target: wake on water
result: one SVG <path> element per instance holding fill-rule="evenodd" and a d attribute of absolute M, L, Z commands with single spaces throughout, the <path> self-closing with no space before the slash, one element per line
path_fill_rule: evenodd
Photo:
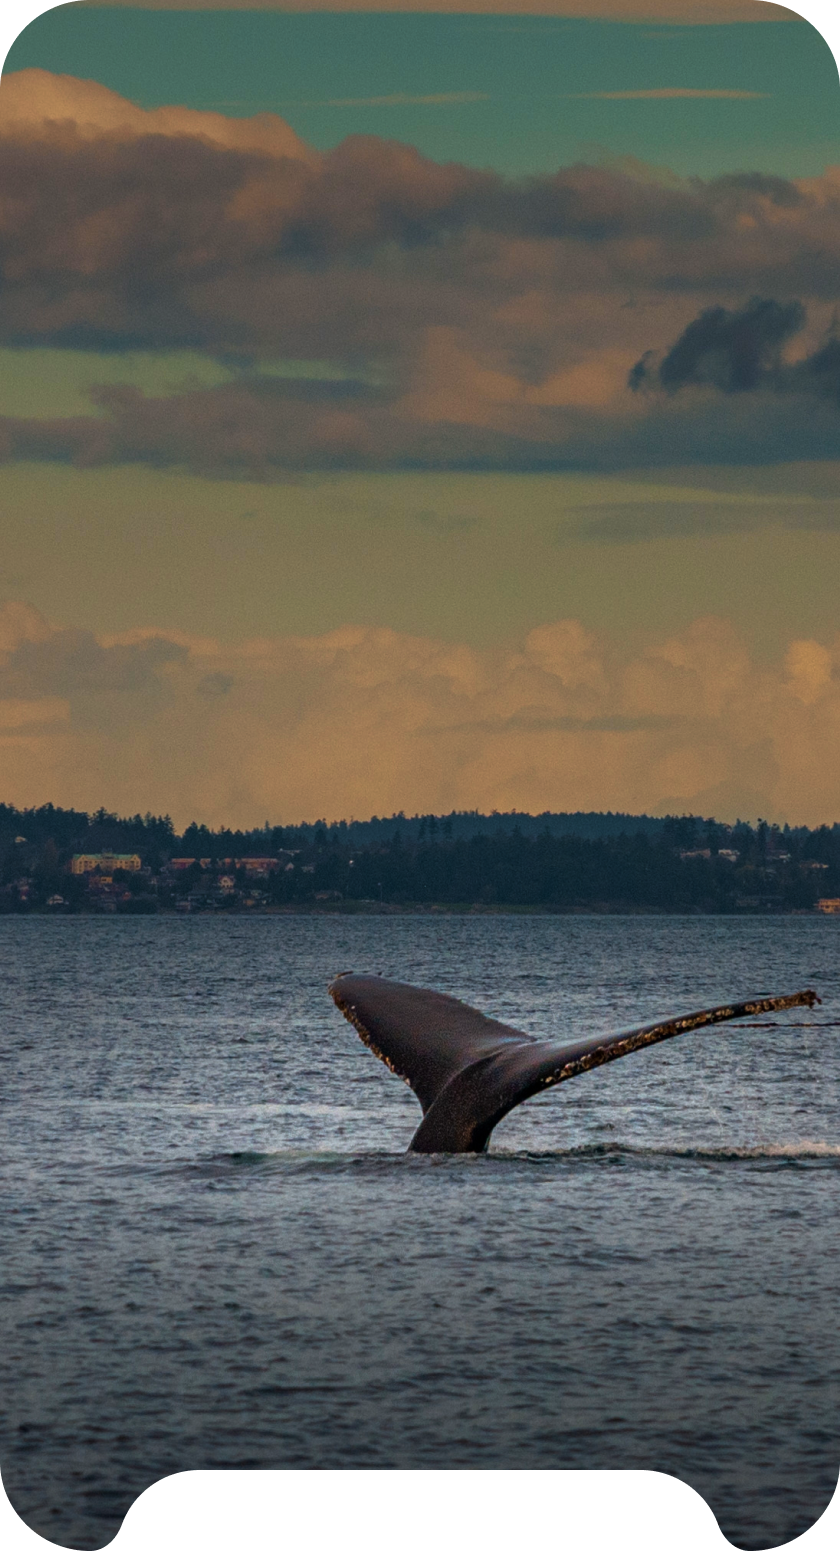
<path fill-rule="evenodd" d="M 624 1143 L 593 1143 L 547 1151 L 496 1148 L 482 1154 L 420 1154 L 371 1150 L 355 1152 L 295 1149 L 266 1152 L 246 1151 L 217 1154 L 202 1161 L 164 1166 L 164 1172 L 222 1176 L 249 1170 L 271 1173 L 384 1173 L 393 1171 L 470 1168 L 504 1170 L 509 1167 L 543 1169 L 553 1166 L 573 1168 L 582 1166 L 636 1164 L 653 1166 L 672 1162 L 708 1164 L 757 1164 L 759 1165 L 840 1167 L 840 1145 L 816 1140 L 798 1139 L 785 1142 L 738 1146 L 636 1146 Z"/>

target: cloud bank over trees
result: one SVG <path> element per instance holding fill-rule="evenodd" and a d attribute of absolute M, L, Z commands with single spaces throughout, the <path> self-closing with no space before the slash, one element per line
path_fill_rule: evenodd
<path fill-rule="evenodd" d="M 135 630 L 111 637 L 53 626 L 29 606 L 15 603 L 0 609 L 0 735 L 6 800 L 25 806 L 56 799 L 75 806 L 170 812 L 175 820 L 238 825 L 407 811 L 616 810 L 657 813 L 689 811 L 813 824 L 836 818 L 836 773 L 840 750 L 840 635 L 828 646 L 809 639 L 792 640 L 777 667 L 755 662 L 731 622 L 708 616 L 636 650 L 588 631 L 574 618 L 537 626 L 511 649 L 473 647 L 374 627 L 344 627 L 319 636 L 276 635 L 229 645 L 173 631 Z"/>

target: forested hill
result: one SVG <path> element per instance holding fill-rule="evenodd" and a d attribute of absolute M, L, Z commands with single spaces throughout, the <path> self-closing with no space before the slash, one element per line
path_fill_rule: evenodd
<path fill-rule="evenodd" d="M 602 839 L 623 834 L 659 835 L 672 820 L 619 813 L 544 813 L 536 815 L 516 812 L 483 814 L 476 810 L 409 816 L 401 812 L 387 817 L 331 822 L 320 820 L 294 825 L 266 825 L 250 830 L 213 829 L 191 823 L 179 836 L 169 816 L 138 815 L 123 818 L 102 808 L 92 813 L 46 805 L 22 810 L 0 802 L 0 847 L 4 848 L 20 837 L 37 846 L 52 841 L 59 849 L 133 851 L 167 853 L 192 852 L 204 855 L 257 854 L 289 846 L 312 843 L 316 834 L 336 835 L 346 845 L 364 848 L 392 842 L 397 837 L 406 842 L 471 839 L 478 835 L 492 836 L 517 832 L 528 837 L 546 833 L 589 839 Z M 694 826 L 697 820 L 680 821 Z"/>
<path fill-rule="evenodd" d="M 335 830 L 352 845 L 366 846 L 392 842 L 398 834 L 401 840 L 412 842 L 443 840 L 467 840 L 479 835 L 491 837 L 516 832 L 529 837 L 545 834 L 574 836 L 581 839 L 602 839 L 619 835 L 644 833 L 652 836 L 661 832 L 667 820 L 644 815 L 636 816 L 614 812 L 561 813 L 545 812 L 537 816 L 516 811 L 483 814 L 476 810 L 452 812 L 446 815 L 415 815 L 407 818 L 403 812 L 387 817 L 374 817 L 368 820 L 352 820 L 332 825 L 306 825 L 298 827 L 300 833 L 326 827 L 328 833 Z"/>
<path fill-rule="evenodd" d="M 26 810 L 0 804 L 0 912 L 104 910 L 147 913 L 171 910 L 434 908 L 703 911 L 707 912 L 829 909 L 840 896 L 840 824 L 811 829 L 740 823 L 727 825 L 693 816 L 662 818 L 616 814 L 449 814 L 262 827 L 244 832 L 190 825 L 180 836 L 167 816 L 120 817 L 101 809 L 92 814 L 48 806 Z"/>
<path fill-rule="evenodd" d="M 397 813 L 387 817 L 265 825 L 245 830 L 191 823 L 179 834 L 169 815 L 120 816 L 101 807 L 93 813 L 47 805 L 22 809 L 0 802 L 0 859 L 15 866 L 32 852 L 49 845 L 51 854 L 66 860 L 76 852 L 136 853 L 155 871 L 176 855 L 219 859 L 318 850 L 326 843 L 352 854 L 405 845 L 411 850 L 476 840 L 499 841 L 511 836 L 520 842 L 562 838 L 606 844 L 611 851 L 617 840 L 644 837 L 653 847 L 688 850 L 710 848 L 713 853 L 732 846 L 755 860 L 769 850 L 792 849 L 792 854 L 820 858 L 840 847 L 840 823 L 815 829 L 740 822 L 730 825 L 694 815 L 656 817 L 615 812 L 542 813 L 458 811 L 438 815 Z"/>

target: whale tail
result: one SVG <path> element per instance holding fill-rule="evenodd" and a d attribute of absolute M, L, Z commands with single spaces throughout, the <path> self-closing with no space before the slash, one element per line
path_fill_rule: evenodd
<path fill-rule="evenodd" d="M 802 1006 L 811 1007 L 821 999 L 810 989 L 783 996 L 762 996 L 665 1020 L 608 1036 L 601 1035 L 566 1045 L 540 1040 L 493 1019 L 452 996 L 371 975 L 348 973 L 337 976 L 329 988 L 333 1000 L 376 1056 L 408 1083 L 420 1102 L 424 1117 L 408 1149 L 419 1152 L 484 1152 L 494 1127 L 511 1109 L 538 1092 L 605 1063 L 690 1030 L 738 1018 Z"/>

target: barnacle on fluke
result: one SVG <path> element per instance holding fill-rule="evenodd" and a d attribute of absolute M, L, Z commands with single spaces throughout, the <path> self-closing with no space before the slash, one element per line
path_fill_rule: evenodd
<path fill-rule="evenodd" d="M 567 1045 L 539 1040 L 493 1019 L 452 996 L 371 975 L 343 973 L 329 987 L 333 1000 L 376 1056 L 408 1083 L 420 1102 L 424 1117 L 409 1146 L 418 1152 L 482 1152 L 495 1126 L 512 1108 L 539 1091 L 628 1054 L 690 1030 L 738 1018 L 818 1003 L 821 999 L 810 989 L 787 995 L 762 996 L 677 1017 L 605 1037 L 601 1035 Z"/>

